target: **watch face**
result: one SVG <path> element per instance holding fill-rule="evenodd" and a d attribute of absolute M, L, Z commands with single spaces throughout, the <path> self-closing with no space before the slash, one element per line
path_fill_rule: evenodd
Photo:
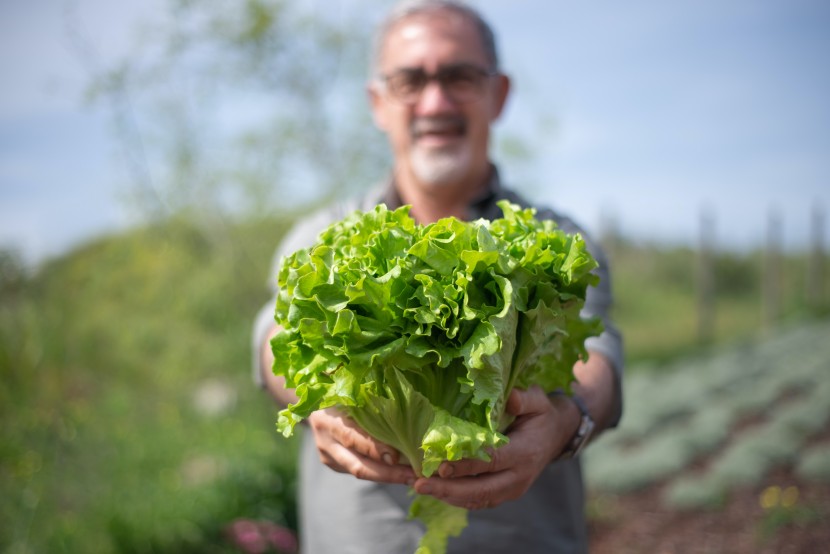
<path fill-rule="evenodd" d="M 576 456 L 588 442 L 595 426 L 594 422 L 588 414 L 584 412 L 579 430 L 574 438 L 570 448 L 571 452 L 571 456 Z"/>
<path fill-rule="evenodd" d="M 586 430 L 582 437 L 582 443 L 584 444 L 588 442 L 590 438 L 593 433 L 595 427 L 595 423 L 590 417 L 587 413 L 584 417 L 584 422 L 586 426 Z"/>

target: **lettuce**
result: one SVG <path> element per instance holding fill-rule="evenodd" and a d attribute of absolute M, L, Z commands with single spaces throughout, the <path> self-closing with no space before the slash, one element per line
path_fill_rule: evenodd
<path fill-rule="evenodd" d="M 511 389 L 537 384 L 547 391 L 570 389 L 575 361 L 586 358 L 585 339 L 602 331 L 600 320 L 580 318 L 587 288 L 599 280 L 592 271 L 597 265 L 580 236 L 564 233 L 551 221 L 535 219 L 535 212 L 501 201 L 502 219 L 465 222 L 450 217 L 422 227 L 414 222 L 407 206 L 391 211 L 381 204 L 369 212 L 356 212 L 323 230 L 316 244 L 283 258 L 279 273 L 275 320 L 282 327 L 271 343 L 275 358 L 274 369 L 298 395 L 298 402 L 281 411 L 276 426 L 286 437 L 291 435 L 296 424 L 316 410 L 337 405 L 373 437 L 398 449 L 418 475 L 430 476 L 444 460 L 471 458 L 489 460 L 487 450 L 508 442 L 504 432 L 511 421 L 504 408 Z M 423 496 L 414 501 L 411 514 L 424 522 L 428 530 L 418 552 L 444 553 L 447 537 L 459 534 L 466 525 L 466 512 Z"/>

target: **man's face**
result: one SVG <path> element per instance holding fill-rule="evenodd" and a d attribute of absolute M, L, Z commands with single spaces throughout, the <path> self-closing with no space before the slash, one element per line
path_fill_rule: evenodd
<path fill-rule="evenodd" d="M 489 164 L 488 147 L 490 123 L 501 113 L 508 90 L 507 77 L 500 76 L 484 76 L 482 92 L 460 102 L 452 90 L 446 90 L 434 79 L 428 80 L 420 93 L 406 101 L 392 93 L 391 87 L 373 83 L 370 87 L 373 113 L 377 126 L 387 133 L 395 158 L 396 171 L 409 173 L 419 182 L 427 186 L 452 186 L 463 181 L 465 177 L 483 170 Z M 386 76 L 410 73 L 432 76 L 465 67 L 486 71 L 492 69 L 475 26 L 471 21 L 451 10 L 408 17 L 393 27 L 388 34 L 381 53 L 379 72 Z"/>

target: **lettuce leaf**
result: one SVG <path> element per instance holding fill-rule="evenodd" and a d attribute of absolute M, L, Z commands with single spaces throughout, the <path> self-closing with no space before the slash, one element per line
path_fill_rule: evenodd
<path fill-rule="evenodd" d="M 336 405 L 348 413 L 370 435 L 398 449 L 419 475 L 430 476 L 444 460 L 471 458 L 489 460 L 488 450 L 508 442 L 504 432 L 511 421 L 504 408 L 511 389 L 538 385 L 547 391 L 570 389 L 575 361 L 586 358 L 585 338 L 601 333 L 601 321 L 580 316 L 588 286 L 595 285 L 598 278 L 591 272 L 597 265 L 580 236 L 564 233 L 551 221 L 537 221 L 534 211 L 500 201 L 503 218 L 465 222 L 450 217 L 422 227 L 410 217 L 408 205 L 393 211 L 381 205 L 368 212 L 356 212 L 323 230 L 316 244 L 283 258 L 279 273 L 275 320 L 282 327 L 272 341 L 274 372 L 296 391 L 299 400 L 280 412 L 277 428 L 288 437 L 297 423 L 314 411 Z M 427 530 L 420 552 L 443 554 L 448 536 L 459 534 L 466 525 L 466 515 L 432 498 L 416 497 L 411 514 L 425 522 Z"/>
<path fill-rule="evenodd" d="M 447 504 L 433 497 L 417 495 L 410 508 L 410 517 L 419 519 L 425 524 L 426 532 L 414 554 L 445 554 L 448 537 L 459 536 L 468 523 L 467 516 L 467 510 Z"/>

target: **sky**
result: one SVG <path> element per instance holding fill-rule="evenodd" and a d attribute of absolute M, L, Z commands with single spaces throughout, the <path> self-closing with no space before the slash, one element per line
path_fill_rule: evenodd
<path fill-rule="evenodd" d="M 532 198 L 567 213 L 597 233 L 609 219 L 625 234 L 635 239 L 694 244 L 698 239 L 702 211 L 713 217 L 715 243 L 722 248 L 741 249 L 763 245 L 770 215 L 779 218 L 782 242 L 791 249 L 809 245 L 811 209 L 830 210 L 830 69 L 830 4 L 822 0 L 712 0 L 567 2 L 563 0 L 483 0 L 476 3 L 493 24 L 500 44 L 503 69 L 513 78 L 513 94 L 496 130 L 496 137 L 518 136 L 534 148 L 533 160 L 498 160 L 505 179 Z M 13 249 L 33 265 L 99 236 L 137 223 L 125 199 L 130 179 L 104 107 L 83 102 L 91 61 L 103 64 L 129 52 L 139 39 L 140 29 L 163 13 L 164 0 L 0 0 L 0 209 L 0 248 Z M 356 10 L 366 4 L 360 0 L 304 1 L 312 9 Z M 825 246 L 830 245 L 827 222 L 822 233 Z M 89 56 L 79 57 L 79 44 Z"/>

